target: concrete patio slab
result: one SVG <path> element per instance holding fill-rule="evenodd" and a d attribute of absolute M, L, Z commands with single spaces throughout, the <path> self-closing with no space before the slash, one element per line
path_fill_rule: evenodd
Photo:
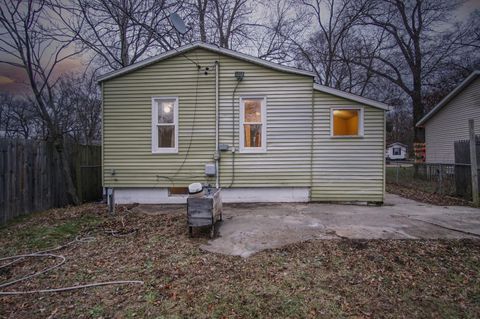
<path fill-rule="evenodd" d="M 292 243 L 313 239 L 337 239 L 341 238 L 358 239 L 401 239 L 480 238 L 480 210 L 475 208 L 456 206 L 435 206 L 418 202 L 400 197 L 396 195 L 387 194 L 385 205 L 380 207 L 372 206 L 307 203 L 257 204 L 232 204 L 224 206 L 224 220 L 219 229 L 219 237 L 202 246 L 205 251 L 247 257 L 261 250 L 280 247 Z"/>

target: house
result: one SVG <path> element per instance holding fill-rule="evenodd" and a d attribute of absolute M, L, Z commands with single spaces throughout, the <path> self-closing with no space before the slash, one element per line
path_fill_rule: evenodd
<path fill-rule="evenodd" d="M 386 154 L 386 158 L 392 160 L 405 160 L 407 157 L 407 146 L 404 144 L 397 142 L 396 142 L 387 146 Z"/>
<path fill-rule="evenodd" d="M 469 132 L 468 123 L 469 119 L 474 119 L 476 135 L 480 133 L 480 71 L 478 70 L 469 75 L 465 80 L 443 99 L 415 125 L 419 127 L 423 127 L 425 131 L 426 159 L 426 163 L 445 163 L 450 164 L 455 162 L 454 151 L 454 141 L 469 139 Z"/>
<path fill-rule="evenodd" d="M 314 83 L 314 73 L 265 61 L 255 57 L 203 43 L 193 43 L 165 53 L 102 76 L 98 80 L 101 86 L 103 106 L 103 186 L 113 190 L 116 203 L 184 203 L 186 188 L 191 182 L 203 182 L 222 189 L 223 202 L 276 202 L 342 201 L 384 202 L 384 184 L 385 112 L 389 108 L 385 104 Z"/>

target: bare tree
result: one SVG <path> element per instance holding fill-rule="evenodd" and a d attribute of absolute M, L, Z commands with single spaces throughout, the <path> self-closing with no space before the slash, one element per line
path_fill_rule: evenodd
<path fill-rule="evenodd" d="M 185 0 L 178 13 L 184 17 L 192 32 L 185 37 L 184 41 L 194 41 L 199 40 L 203 42 L 212 43 L 225 48 L 232 48 L 237 49 L 245 45 L 245 42 L 249 37 L 254 25 L 251 21 L 251 17 L 253 12 L 253 2 L 246 0 Z"/>
<path fill-rule="evenodd" d="M 71 173 L 64 150 L 64 136 L 58 121 L 58 117 L 55 113 L 55 93 L 54 88 L 56 84 L 54 77 L 54 71 L 60 63 L 79 53 L 71 50 L 71 43 L 74 39 L 59 39 L 51 36 L 58 27 L 53 25 L 50 15 L 50 8 L 46 1 L 36 0 L 23 1 L 9 0 L 2 0 L 0 6 L 0 51 L 2 55 L 0 62 L 17 67 L 25 71 L 32 94 L 36 111 L 39 115 L 48 130 L 48 138 L 55 147 L 65 179 L 65 187 L 72 203 L 77 204 L 79 201 L 74 186 Z"/>
<path fill-rule="evenodd" d="M 62 20 L 65 26 L 65 35 L 76 35 L 77 42 L 91 53 L 99 66 L 108 66 L 108 69 L 113 70 L 130 65 L 149 56 L 172 48 L 172 28 L 168 21 L 169 11 L 176 11 L 179 6 L 167 1 L 141 0 L 73 0 L 70 4 L 60 0 L 56 0 L 54 7 L 58 18 Z"/>
<path fill-rule="evenodd" d="M 480 49 L 480 11 L 478 9 L 471 13 L 469 17 L 465 23 L 458 23 L 458 27 L 465 35 L 459 38 L 459 43 L 461 46 L 470 47 L 476 49 Z"/>
<path fill-rule="evenodd" d="M 86 144 L 93 144 L 99 141 L 101 130 L 101 100 L 95 85 L 93 74 L 80 75 L 68 74 L 63 76 L 57 88 L 57 105 L 61 106 L 61 111 L 58 112 L 65 117 L 63 129 L 65 133 L 76 142 Z"/>
<path fill-rule="evenodd" d="M 259 56 L 277 56 L 276 62 L 295 62 L 296 66 L 313 70 L 316 75 L 316 81 L 324 85 L 363 95 L 366 93 L 367 87 L 372 84 L 373 75 L 366 72 L 359 72 L 359 67 L 349 62 L 349 57 L 354 54 L 359 41 L 355 28 L 369 9 L 370 1 L 336 0 L 278 0 L 276 14 L 273 20 L 263 25 L 267 30 L 260 39 L 265 40 L 259 43 L 268 49 L 263 52 L 259 51 Z"/>
<path fill-rule="evenodd" d="M 10 137 L 28 139 L 34 137 L 36 134 L 37 129 L 36 112 L 31 102 L 27 98 L 16 97 L 6 94 L 4 94 L 0 101 L 2 105 L 2 115 L 0 115 L 0 127 L 3 127 L 6 137 Z"/>
<path fill-rule="evenodd" d="M 243 39 L 248 38 L 248 17 L 252 14 L 252 10 L 249 5 L 247 0 L 212 0 L 212 11 L 208 18 L 212 21 L 214 27 L 213 42 L 224 48 L 234 48 L 241 45 Z"/>
<path fill-rule="evenodd" d="M 308 55 L 307 61 L 316 72 L 319 82 L 323 85 L 346 89 L 342 87 L 345 79 L 351 80 L 355 74 L 349 70 L 352 66 L 344 63 L 343 54 L 348 53 L 348 48 L 355 39 L 352 30 L 369 9 L 369 1 L 339 0 L 302 0 L 300 3 L 310 9 L 315 28 L 312 34 L 304 45 L 301 51 L 303 55 Z M 354 88 L 350 87 L 350 91 Z"/>
<path fill-rule="evenodd" d="M 260 2 L 257 9 L 265 13 L 262 18 L 255 22 L 255 28 L 252 28 L 250 39 L 251 45 L 254 49 L 254 53 L 260 58 L 280 63 L 298 63 L 295 55 L 295 51 L 292 47 L 292 39 L 301 39 L 304 35 L 304 31 L 307 25 L 307 16 L 304 10 L 300 10 L 294 6 L 292 0 L 278 0 L 276 1 L 266 1 Z"/>
<path fill-rule="evenodd" d="M 358 54 L 352 62 L 363 67 L 366 72 L 370 72 L 387 80 L 400 88 L 410 99 L 413 113 L 411 125 L 414 131 L 414 141 L 419 142 L 424 140 L 423 131 L 415 126 L 416 122 L 420 120 L 424 114 L 423 99 L 425 85 L 434 74 L 444 66 L 446 62 L 462 47 L 457 45 L 461 34 L 451 31 L 448 27 L 449 18 L 454 10 L 458 7 L 459 1 L 443 0 L 428 1 L 422 0 L 403 1 L 399 0 L 379 0 L 374 2 L 363 19 L 363 28 L 364 36 L 373 40 L 357 50 Z M 377 34 L 377 38 L 371 36 Z"/>
<path fill-rule="evenodd" d="M 190 27 L 190 31 L 187 35 L 187 41 L 194 41 L 198 39 L 203 42 L 208 42 L 207 30 L 209 29 L 207 16 L 211 7 L 211 0 L 186 0 L 183 5 L 180 12 L 185 17 L 186 23 Z"/>
<path fill-rule="evenodd" d="M 12 106 L 13 102 L 13 98 L 12 95 L 3 92 L 0 96 L 0 137 L 11 137 L 11 133 L 15 125 L 14 122 L 14 117 L 11 111 Z"/>
<path fill-rule="evenodd" d="M 397 105 L 393 111 L 387 113 L 387 121 L 389 128 L 387 131 L 387 145 L 395 142 L 400 142 L 407 145 L 411 148 L 413 140 L 413 132 L 410 126 L 412 114 L 410 107 L 403 105 Z"/>

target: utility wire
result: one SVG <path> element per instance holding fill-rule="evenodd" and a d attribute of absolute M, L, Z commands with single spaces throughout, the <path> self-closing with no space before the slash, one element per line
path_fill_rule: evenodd
<path fill-rule="evenodd" d="M 173 176 L 175 178 L 183 167 L 188 157 L 192 144 L 195 126 L 196 117 L 198 100 L 198 89 L 200 73 L 200 67 L 197 71 L 196 79 L 195 92 L 194 108 L 192 124 L 190 137 L 189 142 L 185 156 L 180 166 L 177 170 Z"/>
<path fill-rule="evenodd" d="M 180 165 L 172 176 L 172 178 L 171 177 L 159 175 L 156 176 L 159 178 L 163 178 L 167 179 L 172 183 L 172 187 L 176 186 L 175 185 L 175 182 L 171 179 L 177 176 L 184 166 L 188 157 L 191 147 L 193 139 L 194 131 L 195 127 L 196 117 L 198 101 L 198 91 L 200 72 L 202 68 L 201 65 L 196 62 L 192 60 L 182 53 L 183 56 L 185 57 L 197 66 L 196 80 L 195 89 L 194 110 L 193 115 L 193 119 L 190 137 L 186 153 Z M 178 49 L 177 52 L 179 52 Z"/>

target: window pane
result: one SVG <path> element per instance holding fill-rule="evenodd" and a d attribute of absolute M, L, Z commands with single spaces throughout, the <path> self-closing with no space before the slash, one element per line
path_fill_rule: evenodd
<path fill-rule="evenodd" d="M 261 106 L 262 100 L 258 99 L 251 99 L 247 100 L 244 100 L 244 106 L 245 104 L 244 113 L 244 122 L 260 122 L 262 121 L 261 116 Z"/>
<path fill-rule="evenodd" d="M 165 123 L 174 123 L 174 101 L 160 101 L 159 103 L 158 118 L 158 123 L 164 124 Z"/>
<path fill-rule="evenodd" d="M 167 125 L 169 126 L 158 126 L 158 147 L 161 148 L 174 148 L 175 146 L 175 126 L 171 125 Z"/>
<path fill-rule="evenodd" d="M 333 136 L 354 136 L 359 135 L 359 110 L 350 110 L 347 109 L 343 110 L 333 110 Z"/>
<path fill-rule="evenodd" d="M 244 124 L 244 146 L 247 147 L 262 147 L 261 143 L 262 137 L 262 125 L 260 124 Z"/>

